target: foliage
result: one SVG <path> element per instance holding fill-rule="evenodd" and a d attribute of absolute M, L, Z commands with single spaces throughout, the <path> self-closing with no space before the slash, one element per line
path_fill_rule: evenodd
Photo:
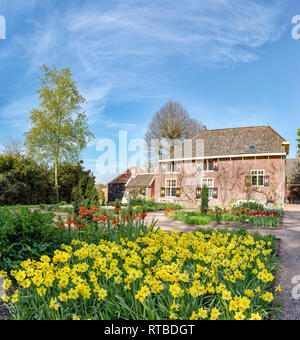
<path fill-rule="evenodd" d="M 20 263 L 18 262 L 25 260 L 29 257 L 33 259 L 37 259 L 43 254 L 51 255 L 56 248 L 64 241 L 61 237 L 61 231 L 53 222 L 53 213 L 43 213 L 37 210 L 31 211 L 26 208 L 22 208 L 19 210 L 13 210 L 6 208 L 0 208 L 0 268 L 6 270 L 14 268 Z"/>
<path fill-rule="evenodd" d="M 258 235 L 252 236 L 243 231 L 236 233 L 230 232 L 198 231 L 181 235 L 173 231 L 169 233 L 160 231 L 150 232 L 146 235 L 141 234 L 133 241 L 121 238 L 119 243 L 103 240 L 96 244 L 89 244 L 75 239 L 70 246 L 64 245 L 56 251 L 53 257 L 44 256 L 37 262 L 29 260 L 22 263 L 19 269 L 11 273 L 17 284 L 17 290 L 10 296 L 4 296 L 5 301 L 9 302 L 9 308 L 13 319 L 36 319 L 40 320 L 67 319 L 79 319 L 114 320 L 118 319 L 149 320 L 181 319 L 188 320 L 208 319 L 217 320 L 268 319 L 275 309 L 272 304 L 275 295 L 270 291 L 274 284 L 274 272 L 278 267 L 278 261 L 274 252 L 274 240 L 266 239 Z M 4 284 L 8 289 L 11 284 L 10 279 L 6 278 Z M 234 252 L 228 251 L 234 247 Z"/>
<path fill-rule="evenodd" d="M 183 222 L 187 224 L 198 225 L 207 225 L 213 221 L 214 220 L 213 216 L 209 216 L 200 212 L 196 211 L 177 211 L 179 212 L 174 212 L 167 214 L 167 215 L 176 220 L 182 221 Z"/>
<path fill-rule="evenodd" d="M 58 172 L 58 178 L 60 189 L 59 194 L 60 192 L 60 199 L 69 203 L 73 202 L 74 199 L 75 189 L 77 187 L 80 180 L 81 179 L 83 183 L 82 184 L 83 193 L 85 193 L 87 189 L 88 184 L 90 180 L 95 184 L 95 179 L 91 171 L 84 168 L 82 161 L 74 163 L 66 162 L 62 162 L 59 167 Z M 51 181 L 51 185 L 54 186 L 54 168 L 51 168 L 50 173 L 49 180 Z M 54 198 L 52 201 L 55 202 Z"/>
<path fill-rule="evenodd" d="M 238 208 L 243 209 L 254 210 L 258 210 L 263 211 L 265 209 L 263 204 L 258 203 L 254 202 L 245 202 L 241 204 Z"/>
<path fill-rule="evenodd" d="M 89 174 L 89 178 L 88 176 L 81 176 L 79 180 L 78 185 L 74 188 L 73 192 L 74 198 L 74 205 L 73 203 L 74 211 L 75 215 L 79 215 L 78 214 L 80 207 L 84 207 L 86 206 L 91 207 L 98 206 L 99 204 L 99 196 L 95 186 L 95 177 Z"/>
<path fill-rule="evenodd" d="M 0 155 L 0 205 L 10 206 L 15 205 L 29 205 L 50 204 L 56 201 L 56 196 L 53 188 L 54 184 L 53 178 L 54 170 L 53 168 L 48 169 L 43 163 L 39 164 L 34 160 L 21 155 L 17 156 Z M 78 184 L 79 180 L 82 179 L 82 188 L 84 195 L 87 191 L 91 192 L 89 201 L 95 201 L 95 193 L 90 189 L 96 180 L 90 170 L 85 170 L 81 162 L 74 164 L 63 162 L 59 168 L 60 194 L 61 200 L 70 203 L 74 200 L 75 188 Z M 89 189 L 87 189 L 89 184 Z"/>
<path fill-rule="evenodd" d="M 95 186 L 95 181 L 94 177 L 90 177 L 88 181 L 87 186 L 85 193 L 86 200 L 85 201 L 85 205 L 88 206 L 93 207 L 91 206 L 99 205 L 99 196 Z"/>
<path fill-rule="evenodd" d="M 139 198 L 137 199 L 131 199 L 130 201 L 130 205 L 135 206 L 141 207 L 142 208 L 146 211 L 150 212 L 151 211 L 156 211 L 167 210 L 176 209 L 174 210 L 182 209 L 182 206 L 178 204 L 170 203 L 157 203 L 151 200 L 147 200 Z"/>
<path fill-rule="evenodd" d="M 202 213 L 206 213 L 206 209 L 208 208 L 209 197 L 208 193 L 208 189 L 205 185 L 201 190 L 201 211 Z"/>
<path fill-rule="evenodd" d="M 278 227 L 279 223 L 279 219 L 277 217 L 273 216 L 250 216 L 248 219 L 248 224 L 252 226 L 267 227 Z"/>
<path fill-rule="evenodd" d="M 30 204 L 49 203 L 51 195 L 51 186 L 48 180 L 48 169 L 41 164 L 38 164 L 34 161 L 22 156 L 0 155 L 0 205 Z"/>
<path fill-rule="evenodd" d="M 40 88 L 37 90 L 40 102 L 39 107 L 32 110 L 30 116 L 31 128 L 25 135 L 26 139 L 25 144 L 27 151 L 32 157 L 50 162 L 54 162 L 54 177 L 56 194 L 58 203 L 59 184 L 58 179 L 58 169 L 59 165 L 62 160 L 73 161 L 78 161 L 79 157 L 79 152 L 85 148 L 88 142 L 94 138 L 88 127 L 86 115 L 81 110 L 81 105 L 86 101 L 79 92 L 76 83 L 71 79 L 72 75 L 69 67 L 58 71 L 54 66 L 50 68 L 45 65 L 41 67 L 42 76 L 39 78 L 41 82 Z"/>
<path fill-rule="evenodd" d="M 283 209 L 265 209 L 264 211 L 250 210 L 240 208 L 222 209 L 216 207 L 211 209 L 205 209 L 206 213 L 203 214 L 201 211 L 182 211 L 174 212 L 167 214 L 172 218 L 190 224 L 206 225 L 213 221 L 219 222 L 222 221 L 231 221 L 236 222 L 247 223 L 252 226 L 271 227 L 278 227 L 280 219 L 283 214 Z"/>

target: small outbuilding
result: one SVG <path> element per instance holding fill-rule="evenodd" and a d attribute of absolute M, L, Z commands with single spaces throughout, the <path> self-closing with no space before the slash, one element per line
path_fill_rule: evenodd
<path fill-rule="evenodd" d="M 141 198 L 150 199 L 155 198 L 155 174 L 151 173 L 141 173 L 131 177 L 127 183 L 125 187 L 126 187 L 126 191 L 130 194 L 128 195 Z"/>
<path fill-rule="evenodd" d="M 126 189 L 126 185 L 132 176 L 135 176 L 140 173 L 143 173 L 144 171 L 141 167 L 137 166 L 134 166 L 129 168 L 124 172 L 119 175 L 111 181 L 108 184 L 108 202 L 113 202 L 117 199 L 121 201 L 123 198 L 124 193 Z"/>

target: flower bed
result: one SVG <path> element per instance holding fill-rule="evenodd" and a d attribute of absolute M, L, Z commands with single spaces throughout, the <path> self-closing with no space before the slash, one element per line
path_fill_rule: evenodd
<path fill-rule="evenodd" d="M 255 210 L 234 208 L 228 209 L 212 208 L 214 209 L 205 209 L 205 214 L 200 211 L 185 211 L 167 212 L 166 214 L 175 219 L 190 224 L 206 225 L 213 221 L 231 221 L 236 222 L 247 223 L 251 226 L 266 227 L 278 227 L 281 218 L 283 214 L 283 210 L 279 209 L 267 210 L 262 211 L 260 210 Z"/>
<path fill-rule="evenodd" d="M 20 268 L 10 273 L 18 286 L 12 296 L 3 296 L 8 305 L 13 319 L 140 319 L 154 320 L 165 319 L 237 319 L 266 319 L 274 310 L 272 305 L 273 295 L 270 291 L 274 282 L 273 273 L 278 264 L 274 250 L 274 239 L 270 236 L 266 237 L 230 232 L 198 231 L 181 235 L 173 231 L 169 233 L 158 231 L 149 231 L 148 236 L 141 233 L 135 242 L 121 238 L 118 243 L 102 240 L 97 244 L 89 244 L 75 239 L 71 245 L 62 245 L 61 249 L 56 250 L 53 257 L 42 256 L 39 261 L 28 260 L 21 263 Z M 3 287 L 8 290 L 12 282 L 7 276 Z"/>

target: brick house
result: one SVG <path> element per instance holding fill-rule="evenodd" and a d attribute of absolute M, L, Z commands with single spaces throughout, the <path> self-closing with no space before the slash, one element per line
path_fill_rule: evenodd
<path fill-rule="evenodd" d="M 201 188 L 206 185 L 209 189 L 210 205 L 221 206 L 231 203 L 237 200 L 256 200 L 266 204 L 283 205 L 286 197 L 286 157 L 289 152 L 289 143 L 269 126 L 258 126 L 256 127 L 247 127 L 210 130 L 204 129 L 193 138 L 187 141 L 173 151 L 171 155 L 160 160 L 155 176 L 155 197 L 157 201 L 177 202 L 183 204 L 200 204 L 200 198 Z"/>

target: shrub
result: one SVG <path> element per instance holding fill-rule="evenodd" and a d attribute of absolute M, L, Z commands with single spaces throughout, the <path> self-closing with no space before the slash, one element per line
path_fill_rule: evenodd
<path fill-rule="evenodd" d="M 0 268 L 6 270 L 14 268 L 22 261 L 28 258 L 37 259 L 43 254 L 51 255 L 56 248 L 64 241 L 61 237 L 61 231 L 53 222 L 53 213 L 43 213 L 37 210 L 31 211 L 26 208 L 20 208 L 20 210 L 14 210 L 6 208 L 0 208 Z"/>
<path fill-rule="evenodd" d="M 207 214 L 202 214 L 201 212 L 197 211 L 188 212 L 186 211 L 179 211 L 177 212 L 172 212 L 168 214 L 170 217 L 188 224 L 201 225 L 206 225 L 213 221 L 214 217 Z"/>
<path fill-rule="evenodd" d="M 207 209 L 208 209 L 209 196 L 208 195 L 208 189 L 205 185 L 201 190 L 201 212 L 205 214 Z"/>
<path fill-rule="evenodd" d="M 131 199 L 130 201 L 130 205 L 133 206 L 137 206 L 149 212 L 152 211 L 171 210 L 177 210 L 182 209 L 182 206 L 178 204 L 170 203 L 157 203 L 151 200 L 139 199 L 140 198 L 136 199 Z"/>
<path fill-rule="evenodd" d="M 264 205 L 260 204 L 261 203 L 251 202 L 245 202 L 244 204 L 243 202 L 239 208 L 241 209 L 256 210 L 264 211 L 265 210 Z"/>

